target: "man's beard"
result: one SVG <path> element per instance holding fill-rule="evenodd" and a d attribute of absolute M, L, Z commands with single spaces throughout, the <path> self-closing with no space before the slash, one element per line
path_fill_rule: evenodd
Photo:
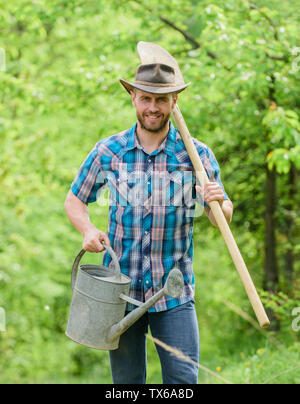
<path fill-rule="evenodd" d="M 137 112 L 137 117 L 140 124 L 143 129 L 148 131 L 151 132 L 155 133 L 159 132 L 165 128 L 169 122 L 170 116 L 170 114 L 169 114 L 162 120 L 160 125 L 158 127 L 154 128 L 151 127 L 146 125 L 145 119 Z"/>

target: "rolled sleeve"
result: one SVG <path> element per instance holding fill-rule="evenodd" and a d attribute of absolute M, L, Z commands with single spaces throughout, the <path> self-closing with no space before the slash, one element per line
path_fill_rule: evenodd
<path fill-rule="evenodd" d="M 78 197 L 83 203 L 91 203 L 96 201 L 100 190 L 105 184 L 105 180 L 103 175 L 101 169 L 98 144 L 97 143 L 93 150 L 91 151 L 86 159 L 81 166 L 71 186 L 71 189 L 74 195 Z"/>

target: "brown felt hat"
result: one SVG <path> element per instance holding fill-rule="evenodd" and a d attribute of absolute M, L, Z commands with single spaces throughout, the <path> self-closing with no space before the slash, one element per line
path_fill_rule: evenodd
<path fill-rule="evenodd" d="M 156 63 L 151 64 L 144 64 L 139 66 L 137 70 L 136 75 L 135 82 L 131 83 L 120 78 L 121 83 L 129 93 L 134 87 L 143 91 L 155 94 L 161 94 L 178 93 L 184 90 L 190 83 L 182 85 L 176 84 L 175 77 L 175 70 L 170 66 L 164 64 Z"/>

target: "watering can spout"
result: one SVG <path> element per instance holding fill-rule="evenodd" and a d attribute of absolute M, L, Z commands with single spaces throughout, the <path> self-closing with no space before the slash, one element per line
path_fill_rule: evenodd
<path fill-rule="evenodd" d="M 140 304 L 137 308 L 132 311 L 119 322 L 112 326 L 108 336 L 108 340 L 112 342 L 117 339 L 132 325 L 140 318 L 154 305 L 165 295 L 168 295 L 175 298 L 179 298 L 182 294 L 184 285 L 183 277 L 180 269 L 174 268 L 170 273 L 165 284 L 164 288 L 151 297 L 146 303 Z M 122 298 L 124 296 L 119 296 Z M 131 301 L 126 299 L 124 300 Z"/>

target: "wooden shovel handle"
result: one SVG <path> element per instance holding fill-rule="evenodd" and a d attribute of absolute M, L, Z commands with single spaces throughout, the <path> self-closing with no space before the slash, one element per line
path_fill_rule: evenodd
<path fill-rule="evenodd" d="M 248 271 L 242 256 L 236 243 L 229 226 L 218 201 L 209 202 L 209 205 L 230 253 L 236 268 L 239 274 L 259 323 L 262 329 L 270 326 L 270 322 Z M 208 182 L 209 180 L 199 155 L 189 132 L 178 105 L 176 105 L 173 111 L 173 116 L 181 136 L 193 165 L 197 176 L 202 186 Z"/>

